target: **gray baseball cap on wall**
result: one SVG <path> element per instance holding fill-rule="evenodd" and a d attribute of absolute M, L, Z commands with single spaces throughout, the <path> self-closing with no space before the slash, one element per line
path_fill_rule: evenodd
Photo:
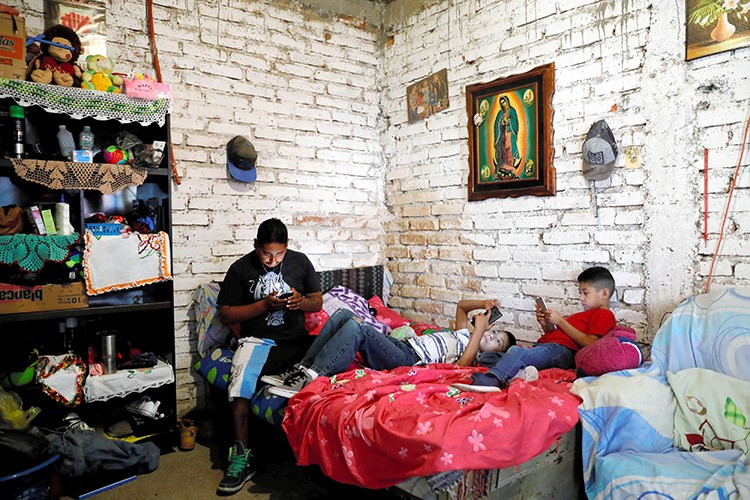
<path fill-rule="evenodd" d="M 226 148 L 227 166 L 232 177 L 237 180 L 244 182 L 252 182 L 256 180 L 257 174 L 256 167 L 257 153 L 254 147 L 250 141 L 244 137 L 240 136 L 236 136 L 227 143 Z"/>
<path fill-rule="evenodd" d="M 613 171 L 618 153 L 618 149 L 615 140 L 614 136 L 610 128 L 604 120 L 600 120 L 593 124 L 587 134 L 582 148 L 583 164 L 583 174 L 586 180 L 603 180 L 609 177 Z"/>

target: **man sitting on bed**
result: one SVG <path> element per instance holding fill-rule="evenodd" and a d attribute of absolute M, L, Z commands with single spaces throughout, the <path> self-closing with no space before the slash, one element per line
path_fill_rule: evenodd
<path fill-rule="evenodd" d="M 319 280 L 312 263 L 305 254 L 288 249 L 288 230 L 280 219 L 272 218 L 260 223 L 254 243 L 254 250 L 232 264 L 226 274 L 217 300 L 221 321 L 227 324 L 240 323 L 242 337 L 232 360 L 232 371 L 228 389 L 235 442 L 229 452 L 227 471 L 217 489 L 222 494 L 237 493 L 256 472 L 254 458 L 248 446 L 248 417 L 251 399 L 255 393 L 258 374 L 281 372 L 302 358 L 314 341 L 304 328 L 304 312 L 321 310 L 322 296 Z"/>
<path fill-rule="evenodd" d="M 602 267 L 591 267 L 582 272 L 578 277 L 579 298 L 584 310 L 565 318 L 556 310 L 548 309 L 544 313 L 537 304 L 536 315 L 544 333 L 531 348 L 515 346 L 503 354 L 494 366 L 486 373 L 474 373 L 471 384 L 454 384 L 457 388 L 479 392 L 499 391 L 507 386 L 514 375 L 530 366 L 538 369 L 554 368 L 571 369 L 575 368 L 575 351 L 595 341 L 614 327 L 616 323 L 614 315 L 610 310 L 610 300 L 614 292 L 615 282 L 610 272 Z"/>
<path fill-rule="evenodd" d="M 272 385 L 268 392 L 279 396 L 291 397 L 318 376 L 328 376 L 346 371 L 355 360 L 357 353 L 361 354 L 365 364 L 373 369 L 384 370 L 402 366 L 420 365 L 432 363 L 456 363 L 461 366 L 473 365 L 479 352 L 503 352 L 516 343 L 515 337 L 509 332 L 490 327 L 488 312 L 499 304 L 495 299 L 483 300 L 461 300 L 457 305 L 455 321 L 456 331 L 441 331 L 414 338 L 400 340 L 384 335 L 365 323 L 349 309 L 338 309 L 325 324 L 305 356 L 292 372 L 262 377 L 261 381 Z M 469 311 L 484 308 L 486 313 L 474 315 L 474 332 L 470 333 L 467 327 Z"/>

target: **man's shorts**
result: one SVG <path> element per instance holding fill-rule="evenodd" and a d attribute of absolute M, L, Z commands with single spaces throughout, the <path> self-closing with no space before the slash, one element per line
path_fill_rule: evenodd
<path fill-rule="evenodd" d="M 228 389 L 229 402 L 236 398 L 252 399 L 257 391 L 259 378 L 263 375 L 282 373 L 301 360 L 314 340 L 315 336 L 306 335 L 274 344 L 273 340 L 248 337 L 241 339 L 232 360 L 232 367 Z"/>

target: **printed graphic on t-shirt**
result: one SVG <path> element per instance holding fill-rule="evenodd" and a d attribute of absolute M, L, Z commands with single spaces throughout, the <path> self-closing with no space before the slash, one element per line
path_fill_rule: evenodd
<path fill-rule="evenodd" d="M 281 294 L 291 291 L 291 287 L 284 281 L 281 272 L 271 271 L 267 271 L 264 275 L 260 276 L 254 290 L 251 289 L 255 301 L 261 300 L 274 292 Z M 279 326 L 284 324 L 284 317 L 286 309 L 269 312 L 266 317 L 267 326 Z"/>

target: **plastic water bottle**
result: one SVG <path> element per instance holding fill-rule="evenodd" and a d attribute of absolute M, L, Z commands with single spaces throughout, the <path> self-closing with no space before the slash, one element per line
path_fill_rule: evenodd
<path fill-rule="evenodd" d="M 93 151 L 94 143 L 95 138 L 93 133 L 88 125 L 84 125 L 83 129 L 79 135 L 79 145 L 81 150 L 86 150 Z"/>
<path fill-rule="evenodd" d="M 25 158 L 25 116 L 24 107 L 17 105 L 11 105 L 9 108 L 9 114 L 12 119 L 14 129 L 13 130 L 13 156 L 16 158 Z"/>
<path fill-rule="evenodd" d="M 75 149 L 75 142 L 72 133 L 67 129 L 65 125 L 59 125 L 59 131 L 57 136 L 60 152 L 65 159 L 70 159 L 72 153 Z"/>

